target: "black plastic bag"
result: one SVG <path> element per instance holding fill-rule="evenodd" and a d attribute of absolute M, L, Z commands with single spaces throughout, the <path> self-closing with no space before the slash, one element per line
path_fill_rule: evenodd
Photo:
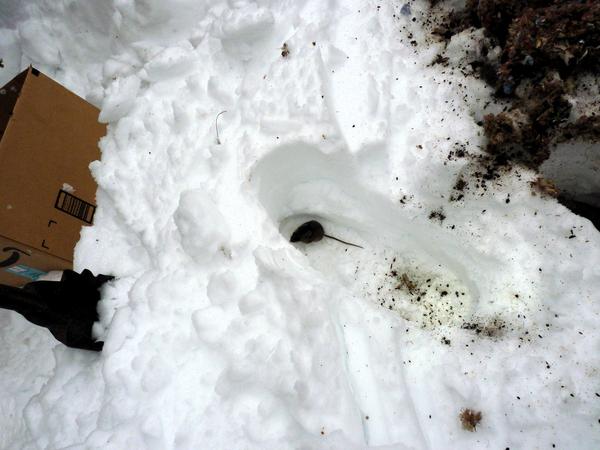
<path fill-rule="evenodd" d="M 37 325 L 47 328 L 57 340 L 70 347 L 89 350 L 102 351 L 103 343 L 92 338 L 92 326 L 98 319 L 97 304 L 100 299 L 100 287 L 108 281 L 113 280 L 112 276 L 101 275 L 95 276 L 87 269 L 80 274 L 69 270 L 64 271 L 60 281 L 38 281 L 29 283 L 22 288 L 0 285 L 0 308 L 13 310 L 24 316 L 27 320 Z"/>

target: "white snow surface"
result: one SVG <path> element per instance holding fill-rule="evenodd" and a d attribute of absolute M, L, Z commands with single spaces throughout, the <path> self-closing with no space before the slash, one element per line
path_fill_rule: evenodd
<path fill-rule="evenodd" d="M 482 82 L 431 63 L 442 44 L 428 43 L 420 22 L 428 4 L 416 0 L 401 12 L 403 2 L 367 1 L 30 0 L 0 0 L 0 82 L 4 83 L 30 63 L 101 108 L 100 120 L 108 124 L 108 133 L 100 142 L 102 158 L 90 166 L 99 185 L 94 226 L 83 229 L 76 251 L 76 267 L 118 277 L 104 288 L 96 334 L 106 342 L 102 354 L 68 349 L 15 313 L 0 310 L 0 449 L 319 449 L 467 449 L 600 448 L 600 234 L 587 219 L 578 217 L 552 199 L 532 195 L 529 183 L 537 175 L 521 168 L 482 189 L 471 189 L 461 201 L 449 202 L 459 174 L 469 180 L 470 159 L 447 157 L 460 144 L 476 155 L 484 141 L 476 120 L 490 93 Z M 327 239 L 316 243 L 291 245 L 288 238 L 296 226 L 313 217 L 321 221 L 327 233 L 365 248 L 355 248 Z M 475 432 L 463 429 L 458 415 L 465 407 L 483 413 Z M 469 51 L 468 36 L 458 36 L 447 51 L 454 61 Z M 429 220 L 429 214 L 442 208 L 445 220 Z M 283 42 L 290 54 L 282 58 Z"/>

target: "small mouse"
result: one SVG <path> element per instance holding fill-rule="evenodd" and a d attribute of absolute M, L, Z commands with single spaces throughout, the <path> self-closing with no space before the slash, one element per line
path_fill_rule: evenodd
<path fill-rule="evenodd" d="M 325 234 L 323 226 L 319 222 L 312 220 L 301 225 L 295 230 L 290 239 L 290 242 L 297 242 L 310 243 L 320 241 L 324 237 L 326 237 L 351 246 L 362 248 L 361 246 L 344 241 L 329 235 Z"/>

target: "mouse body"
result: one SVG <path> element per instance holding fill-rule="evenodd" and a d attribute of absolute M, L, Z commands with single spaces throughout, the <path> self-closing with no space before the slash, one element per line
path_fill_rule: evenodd
<path fill-rule="evenodd" d="M 326 237 L 337 241 L 344 244 L 360 248 L 364 248 L 362 246 L 350 243 L 324 233 L 325 232 L 323 226 L 318 221 L 312 220 L 301 225 L 295 230 L 290 239 L 290 242 L 297 242 L 310 243 L 319 241 Z"/>
<path fill-rule="evenodd" d="M 322 225 L 318 222 L 314 220 L 305 223 L 300 226 L 295 230 L 290 239 L 290 242 L 300 242 L 307 243 L 316 242 L 322 240 L 324 236 L 324 229 Z"/>

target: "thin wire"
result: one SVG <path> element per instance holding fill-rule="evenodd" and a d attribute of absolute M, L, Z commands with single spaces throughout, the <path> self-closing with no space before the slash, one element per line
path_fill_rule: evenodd
<path fill-rule="evenodd" d="M 225 110 L 217 114 L 216 118 L 215 119 L 215 124 L 217 139 L 217 144 L 220 145 L 221 143 L 220 139 L 219 139 L 218 120 L 219 116 L 222 114 L 228 112 Z"/>

